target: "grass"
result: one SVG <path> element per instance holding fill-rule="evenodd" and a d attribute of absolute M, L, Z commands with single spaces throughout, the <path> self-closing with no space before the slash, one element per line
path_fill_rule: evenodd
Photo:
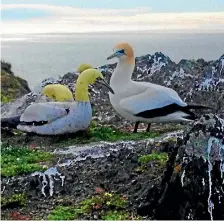
<path fill-rule="evenodd" d="M 138 158 L 138 161 L 142 164 L 146 164 L 150 162 L 156 162 L 160 164 L 161 165 L 165 165 L 165 164 L 168 159 L 168 154 L 166 153 L 153 153 L 151 154 L 143 155 Z"/>
<path fill-rule="evenodd" d="M 67 144 L 65 145 L 74 144 L 83 144 L 92 142 L 107 141 L 113 142 L 121 140 L 127 141 L 125 140 L 140 140 L 150 138 L 154 138 L 160 135 L 159 131 L 155 133 L 153 132 L 149 132 L 151 133 L 144 132 L 134 133 L 121 131 L 111 126 L 104 126 L 98 125 L 93 121 L 90 126 L 89 131 L 78 136 L 77 136 L 59 141 L 58 144 L 60 145 Z"/>
<path fill-rule="evenodd" d="M 1 207 L 9 207 L 24 206 L 27 204 L 27 198 L 25 194 L 13 194 L 12 196 L 2 197 L 1 198 Z"/>
<path fill-rule="evenodd" d="M 130 219 L 130 214 L 127 210 L 127 204 L 128 202 L 126 197 L 118 194 L 104 192 L 97 195 L 88 198 L 75 205 L 71 206 L 57 206 L 51 213 L 48 217 L 48 220 L 65 220 L 80 219 L 84 216 L 94 214 L 96 214 L 104 220 L 119 220 Z"/>
<path fill-rule="evenodd" d="M 26 174 L 31 172 L 38 171 L 46 169 L 46 166 L 44 166 L 39 163 L 48 161 L 48 162 L 52 159 L 54 155 L 52 153 L 48 152 L 44 152 L 39 150 L 31 149 L 26 147 L 14 146 L 10 146 L 6 144 L 3 143 L 1 147 L 1 175 L 4 176 L 14 176 L 20 174 Z"/>

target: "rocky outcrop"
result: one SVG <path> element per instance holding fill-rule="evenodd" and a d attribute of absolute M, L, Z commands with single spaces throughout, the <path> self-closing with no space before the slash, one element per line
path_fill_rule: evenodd
<path fill-rule="evenodd" d="M 3 103 L 7 103 L 12 101 L 30 92 L 27 81 L 17 76 L 15 76 L 11 69 L 11 64 L 1 61 L 1 102 Z"/>
<path fill-rule="evenodd" d="M 224 172 L 224 120 L 214 115 L 210 114 L 202 117 L 201 119 L 194 123 L 193 127 L 185 132 L 184 138 L 179 140 L 175 146 L 170 148 L 169 159 L 162 179 L 160 185 L 149 187 L 147 195 L 139 207 L 138 212 L 141 215 L 148 216 L 153 219 L 170 219 L 185 220 L 192 219 L 207 220 L 211 219 L 220 220 L 224 220 L 224 213 L 223 209 L 224 201 L 224 194 L 223 190 L 224 186 L 223 178 Z"/>

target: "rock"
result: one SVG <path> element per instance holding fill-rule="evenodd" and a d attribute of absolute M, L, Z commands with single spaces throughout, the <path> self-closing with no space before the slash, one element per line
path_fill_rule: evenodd
<path fill-rule="evenodd" d="M 11 64 L 1 61 L 1 102 L 3 103 L 7 103 L 12 101 L 30 92 L 27 81 L 19 77 L 14 75 L 14 74 L 11 70 Z"/>
<path fill-rule="evenodd" d="M 212 114 L 201 117 L 190 130 L 186 130 L 185 135 L 183 140 L 179 140 L 171 152 L 169 158 L 162 180 L 159 186 L 155 186 L 148 189 L 148 193 L 143 204 L 143 201 L 137 212 L 141 215 L 146 215 L 152 219 L 177 219 L 181 220 L 194 219 L 202 219 L 206 220 L 211 219 L 215 219 L 224 220 L 224 214 L 223 208 L 224 202 L 224 194 L 223 190 L 224 186 L 223 178 L 224 172 L 224 120 Z M 177 165 L 181 169 L 180 171 L 176 170 Z"/>

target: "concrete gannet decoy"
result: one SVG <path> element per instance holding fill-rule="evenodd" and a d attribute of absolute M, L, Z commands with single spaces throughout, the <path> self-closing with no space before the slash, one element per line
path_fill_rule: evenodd
<path fill-rule="evenodd" d="M 141 121 L 149 124 L 147 130 L 149 131 L 151 122 L 159 123 L 164 122 L 191 121 L 196 120 L 197 116 L 189 110 L 194 109 L 200 109 L 209 108 L 201 105 L 189 105 L 182 100 L 177 93 L 173 89 L 158 85 L 147 82 L 136 82 L 131 79 L 132 75 L 135 65 L 135 61 L 134 52 L 131 46 L 127 43 L 120 43 L 115 46 L 114 53 L 106 59 L 118 58 L 118 62 L 116 68 L 113 73 L 110 80 L 110 85 L 113 89 L 115 93 L 114 94 L 110 93 L 109 95 L 110 101 L 115 110 L 122 116 L 135 123 L 135 128 L 133 132 L 137 132 L 138 125 Z"/>
<path fill-rule="evenodd" d="M 67 86 L 60 84 L 50 84 L 48 85 L 47 85 L 43 88 L 42 93 L 44 95 L 47 97 L 56 101 L 74 101 L 74 99 L 73 95 L 71 91 Z M 93 69 L 93 66 L 89 64 L 85 63 L 84 64 L 80 64 L 77 69 L 77 72 L 80 74 L 84 71 L 91 68 Z"/>
<path fill-rule="evenodd" d="M 88 69 L 80 74 L 77 80 L 75 95 L 75 101 L 71 102 L 56 102 L 38 103 L 34 103 L 27 107 L 22 115 L 20 116 L 5 119 L 1 119 L 2 127 L 11 127 L 15 128 L 17 125 L 17 129 L 28 132 L 32 132 L 43 135 L 53 135 L 69 133 L 73 133 L 78 131 L 87 129 L 90 124 L 92 116 L 92 111 L 90 102 L 88 94 L 88 85 L 95 83 L 100 83 L 104 85 L 109 89 L 111 93 L 114 93 L 112 89 L 104 80 L 102 73 L 95 69 Z"/>

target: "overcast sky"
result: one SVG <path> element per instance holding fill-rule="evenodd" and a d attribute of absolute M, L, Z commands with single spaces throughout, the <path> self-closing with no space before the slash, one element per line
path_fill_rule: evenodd
<path fill-rule="evenodd" d="M 1 0 L 1 29 L 3 34 L 36 33 L 71 33 L 94 32 L 117 31 L 136 31 L 140 30 L 157 31 L 169 31 L 224 32 L 224 0 Z"/>

